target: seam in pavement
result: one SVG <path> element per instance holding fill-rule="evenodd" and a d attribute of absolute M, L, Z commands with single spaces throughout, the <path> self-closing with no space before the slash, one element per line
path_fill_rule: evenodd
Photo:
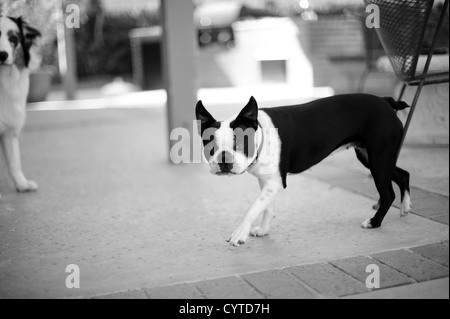
<path fill-rule="evenodd" d="M 292 268 L 292 266 L 291 267 L 286 267 L 280 270 L 287 274 L 297 282 L 301 284 L 303 288 L 304 288 L 309 292 L 315 297 L 320 299 L 324 298 L 320 293 L 320 292 L 315 289 L 300 278 L 294 274 L 288 271 L 286 271 L 290 268 Z M 314 265 L 321 264 L 319 263 L 315 263 Z M 293 267 L 297 267 L 295 266 L 293 266 Z"/>
<path fill-rule="evenodd" d="M 323 295 L 318 291 L 312 287 L 310 286 L 299 277 L 297 275 L 293 274 L 292 274 L 297 280 L 298 281 L 302 282 L 308 289 L 314 292 L 314 295 L 320 299 L 325 299 L 329 297 Z M 352 278 L 357 280 L 359 283 L 359 280 L 348 274 L 346 272 L 339 268 L 329 262 L 324 262 L 322 263 L 318 263 L 308 264 L 311 265 L 315 265 L 326 264 L 331 266 L 347 275 L 348 275 Z M 353 294 L 348 294 L 350 295 L 340 296 L 343 297 L 348 296 Z M 289 268 L 284 268 L 287 269 L 292 267 L 287 267 Z M 302 266 L 306 266 L 304 265 L 299 265 Z M 338 297 L 334 297 L 332 298 L 336 298 Z"/>
<path fill-rule="evenodd" d="M 414 248 L 418 248 L 416 247 L 409 247 L 411 248 L 402 249 L 409 252 L 413 254 L 422 258 L 427 259 L 427 260 L 440 265 L 445 268 L 450 269 L 450 268 L 443 264 L 437 261 L 427 257 L 427 256 L 422 255 L 417 253 L 412 250 Z M 445 243 L 443 242 L 433 243 L 435 244 L 440 244 L 445 245 Z M 419 247 L 423 247 L 424 246 L 419 246 Z M 427 245 L 423 245 L 425 246 Z"/>
<path fill-rule="evenodd" d="M 247 284 L 252 289 L 258 294 L 262 296 L 264 299 L 268 299 L 268 296 L 262 292 L 258 289 L 252 284 L 247 280 L 240 275 L 237 275 L 239 276 L 235 276 L 239 278 Z"/>
<path fill-rule="evenodd" d="M 357 257 L 361 256 L 362 257 L 366 257 L 372 260 L 376 261 L 385 266 L 404 275 L 410 279 L 412 279 L 413 283 L 410 284 L 413 284 L 418 283 L 415 279 L 390 266 L 374 258 L 370 255 L 358 255 L 360 256 L 355 256 Z M 337 266 L 332 263 L 328 263 L 340 271 L 357 280 L 358 281 L 360 281 L 361 280 L 357 278 L 351 274 L 345 271 L 344 269 Z M 399 284 L 397 285 L 391 286 L 388 288 L 384 288 L 387 289 L 398 287 L 405 286 L 405 284 Z M 353 294 L 351 294 L 347 296 L 351 296 Z M 375 290 L 371 289 L 373 290 L 371 291 L 377 291 Z M 377 289 L 380 290 L 382 289 Z M 341 296 L 344 297 L 346 296 Z"/>

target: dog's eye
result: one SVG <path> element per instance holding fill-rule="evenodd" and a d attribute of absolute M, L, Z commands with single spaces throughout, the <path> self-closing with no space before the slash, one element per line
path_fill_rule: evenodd
<path fill-rule="evenodd" d="M 18 43 L 18 38 L 15 36 L 11 36 L 9 39 L 9 40 L 12 44 L 16 46 Z"/>
<path fill-rule="evenodd" d="M 212 157 L 215 153 L 215 149 L 214 145 L 210 144 L 209 144 L 205 146 L 205 154 L 206 154 Z"/>

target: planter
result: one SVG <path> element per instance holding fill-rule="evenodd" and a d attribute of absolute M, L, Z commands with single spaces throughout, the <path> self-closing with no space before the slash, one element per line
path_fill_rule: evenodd
<path fill-rule="evenodd" d="M 52 68 L 41 68 L 40 70 L 34 71 L 30 74 L 30 88 L 28 98 L 28 103 L 40 102 L 45 101 L 51 89 L 53 77 L 55 73 Z"/>

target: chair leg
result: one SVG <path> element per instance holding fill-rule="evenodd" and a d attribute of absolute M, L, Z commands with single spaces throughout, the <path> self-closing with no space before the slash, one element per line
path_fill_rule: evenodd
<path fill-rule="evenodd" d="M 413 102 L 411 106 L 411 109 L 408 115 L 405 125 L 403 138 L 398 152 L 397 158 L 397 162 L 398 160 L 406 139 L 407 134 L 409 130 L 417 105 L 423 88 L 425 84 L 425 79 L 426 78 L 422 79 L 417 89 Z M 403 89 L 402 95 L 404 94 L 404 90 Z M 406 89 L 406 83 L 405 85 L 404 89 L 405 87 Z"/>
<path fill-rule="evenodd" d="M 425 65 L 421 80 L 412 104 L 411 109 L 406 122 L 405 126 L 403 139 L 397 156 L 397 162 L 401 152 L 412 120 L 420 95 L 425 84 L 428 73 L 433 55 L 436 46 L 439 33 L 446 17 L 449 4 L 449 0 L 445 0 L 439 20 L 438 24 L 435 31 L 433 39 L 428 56 L 427 61 Z"/>
<path fill-rule="evenodd" d="M 362 93 L 364 92 L 366 83 L 371 72 L 371 71 L 368 67 L 363 73 L 361 76 L 357 90 L 357 93 Z"/>
<path fill-rule="evenodd" d="M 403 97 L 407 87 L 407 83 L 405 82 L 404 82 L 399 96 L 398 99 L 399 102 L 402 101 Z"/>

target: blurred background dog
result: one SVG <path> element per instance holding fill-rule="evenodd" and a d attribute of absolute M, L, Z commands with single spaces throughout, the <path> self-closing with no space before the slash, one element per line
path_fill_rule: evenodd
<path fill-rule="evenodd" d="M 15 18 L 0 16 L 0 140 L 10 174 L 19 192 L 32 192 L 38 190 L 38 185 L 33 181 L 28 180 L 25 176 L 22 170 L 19 143 L 19 137 L 25 123 L 26 115 L 26 103 L 29 90 L 29 76 L 30 50 L 36 38 L 41 36 L 39 31 L 31 27 L 20 18 Z"/>

